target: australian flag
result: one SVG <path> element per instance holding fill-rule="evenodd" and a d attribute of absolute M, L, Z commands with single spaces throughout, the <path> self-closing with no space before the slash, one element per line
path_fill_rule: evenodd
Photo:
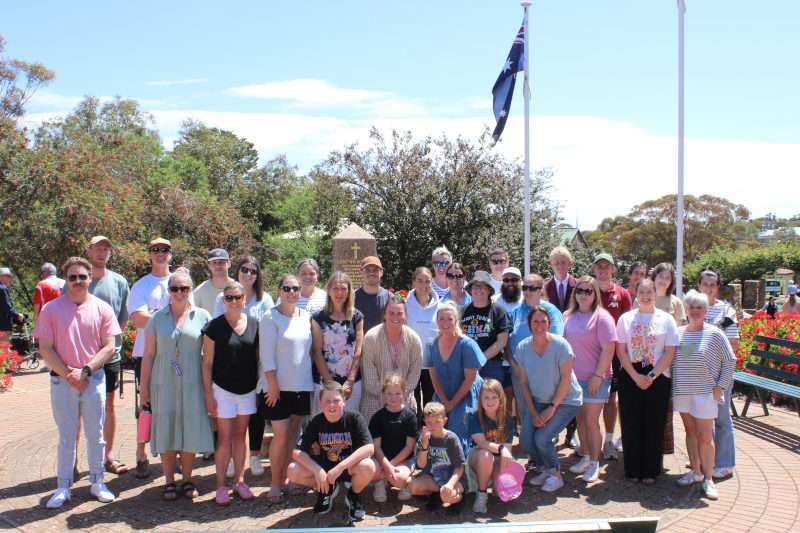
<path fill-rule="evenodd" d="M 516 76 L 518 72 L 524 69 L 524 38 L 526 30 L 524 20 L 513 43 L 502 70 L 492 89 L 493 99 L 493 109 L 497 124 L 492 135 L 495 142 L 498 141 L 504 129 L 509 112 L 514 91 Z"/>

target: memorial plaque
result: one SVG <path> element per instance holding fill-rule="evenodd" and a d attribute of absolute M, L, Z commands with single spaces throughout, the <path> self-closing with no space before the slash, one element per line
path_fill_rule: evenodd
<path fill-rule="evenodd" d="M 355 223 L 352 223 L 333 238 L 333 267 L 334 271 L 340 270 L 349 275 L 353 282 L 354 289 L 360 287 L 361 283 L 360 263 L 363 258 L 369 256 L 377 256 L 376 240 L 373 236 Z"/>

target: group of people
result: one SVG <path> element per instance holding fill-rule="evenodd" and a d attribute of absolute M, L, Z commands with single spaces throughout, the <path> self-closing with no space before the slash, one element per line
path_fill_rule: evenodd
<path fill-rule="evenodd" d="M 623 455 L 625 476 L 649 486 L 663 471 L 663 454 L 672 452 L 672 411 L 682 416 L 691 468 L 677 483 L 684 486 L 701 482 L 708 499 L 718 498 L 713 478 L 731 476 L 735 465 L 734 433 L 728 407 L 738 334 L 735 309 L 718 298 L 720 274 L 709 267 L 682 301 L 674 293 L 675 272 L 671 264 L 631 265 L 627 289 L 614 282 L 615 262 L 607 252 L 595 256 L 591 275 L 572 276 L 573 256 L 561 245 L 550 253 L 551 276 L 523 275 L 501 247 L 488 253 L 489 269 L 468 274 L 444 246 L 432 251 L 431 268 L 416 268 L 407 298 L 381 287 L 383 268 L 379 257 L 365 257 L 361 264 L 361 286 L 356 288 L 347 273 L 334 272 L 322 289 L 317 261 L 306 259 L 278 280 L 275 302 L 264 285 L 260 263 L 251 256 L 240 257 L 230 278 L 231 259 L 224 249 L 213 249 L 207 255 L 210 278 L 196 287 L 187 269 L 171 270 L 171 242 L 159 237 L 149 243 L 150 272 L 132 285 L 106 267 L 114 250 L 108 237 L 90 238 L 85 259 L 74 257 L 63 263 L 64 293 L 40 307 L 34 333 L 51 373 L 52 409 L 59 431 L 57 489 L 46 505 L 55 509 L 71 498 L 79 423 L 83 418 L 93 495 L 105 503 L 115 498 L 104 482 L 104 472 L 120 474 L 128 470 L 114 455 L 114 390 L 118 386 L 120 333 L 130 319 L 138 330 L 133 352 L 141 395 L 137 414 L 148 412 L 150 453 L 162 457 L 164 500 L 198 496 L 191 472 L 197 454 L 213 454 L 216 466 L 216 504 L 229 505 L 233 494 L 244 500 L 254 498 L 243 472 L 262 475 L 261 450 L 267 422 L 271 425 L 269 502 L 285 500 L 288 481 L 317 491 L 316 513 L 328 512 L 342 487 L 353 520 L 365 516 L 360 494 L 372 483 L 374 500 L 385 501 L 392 486 L 399 500 L 428 495 L 428 509 L 444 505 L 457 513 L 466 492 L 475 492 L 473 511 L 486 513 L 489 485 L 516 460 L 510 448 L 515 434 L 535 471 L 528 483 L 551 493 L 565 485 L 555 442 L 563 430 L 581 458 L 568 469 L 590 484 L 600 477 L 600 461 Z M 140 478 L 150 476 L 145 437 L 138 440 L 135 473 Z M 622 442 L 613 437 L 618 416 Z"/>

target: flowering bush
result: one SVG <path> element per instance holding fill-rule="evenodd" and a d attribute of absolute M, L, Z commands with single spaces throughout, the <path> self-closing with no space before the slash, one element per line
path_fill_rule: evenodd
<path fill-rule="evenodd" d="M 736 369 L 748 371 L 743 366 L 748 362 L 758 362 L 761 358 L 751 355 L 753 348 L 764 349 L 766 345 L 755 342 L 755 336 L 760 335 L 797 342 L 800 338 L 800 313 L 789 314 L 781 311 L 776 314 L 774 319 L 763 310 L 759 310 L 749 318 L 740 321 L 740 346 L 737 354 Z M 780 365 L 781 369 L 789 372 L 798 373 L 798 364 L 791 364 L 785 363 Z M 795 355 L 790 349 L 773 346 L 771 350 L 786 354 Z"/>
<path fill-rule="evenodd" d="M 122 334 L 122 344 L 121 353 L 123 361 L 127 361 L 132 360 L 132 352 L 136 337 L 137 331 L 131 320 L 126 323 L 126 327 Z"/>
<path fill-rule="evenodd" d="M 0 344 L 0 391 L 4 391 L 12 387 L 12 376 L 19 366 L 22 360 L 16 351 L 12 350 L 9 342 L 3 340 Z"/>
<path fill-rule="evenodd" d="M 398 290 L 393 288 L 389 288 L 388 290 L 392 296 L 402 299 L 404 302 L 408 297 L 409 291 L 407 290 L 402 289 Z"/>

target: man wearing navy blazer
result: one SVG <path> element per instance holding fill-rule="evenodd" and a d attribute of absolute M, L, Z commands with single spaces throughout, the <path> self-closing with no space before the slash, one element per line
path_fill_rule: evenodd
<path fill-rule="evenodd" d="M 550 253 L 549 258 L 549 262 L 553 270 L 553 275 L 544 283 L 544 288 L 548 301 L 559 309 L 562 313 L 567 310 L 572 292 L 576 284 L 576 278 L 569 274 L 570 269 L 574 263 L 574 259 L 568 249 L 563 246 L 557 246 Z"/>

